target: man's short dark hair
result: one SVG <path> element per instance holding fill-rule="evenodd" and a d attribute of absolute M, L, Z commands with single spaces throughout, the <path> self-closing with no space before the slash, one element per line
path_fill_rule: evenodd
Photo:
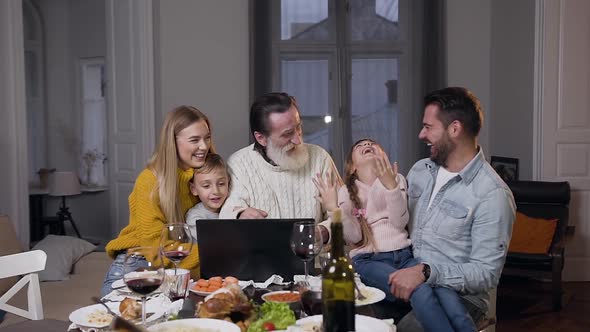
<path fill-rule="evenodd" d="M 480 132 L 483 121 L 483 113 L 479 99 L 470 91 L 462 87 L 449 87 L 431 92 L 425 96 L 424 101 L 425 107 L 431 105 L 436 105 L 440 107 L 439 115 L 439 119 L 446 128 L 455 120 L 461 122 L 466 133 L 472 137 L 476 137 Z"/>
<path fill-rule="evenodd" d="M 250 109 L 250 127 L 252 135 L 257 131 L 266 136 L 270 135 L 271 130 L 270 125 L 268 120 L 270 115 L 273 113 L 285 113 L 293 106 L 298 109 L 298 108 L 295 98 L 283 92 L 274 92 L 272 93 L 268 93 L 257 98 L 253 103 Z M 265 155 L 263 147 L 254 138 L 255 149 Z"/>

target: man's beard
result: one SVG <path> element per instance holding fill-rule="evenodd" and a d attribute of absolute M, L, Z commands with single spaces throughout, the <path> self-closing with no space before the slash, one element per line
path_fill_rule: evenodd
<path fill-rule="evenodd" d="M 430 155 L 430 159 L 438 165 L 443 167 L 447 167 L 447 163 L 449 155 L 455 150 L 456 144 L 451 141 L 449 137 L 445 134 L 437 143 L 433 143 L 431 147 L 434 147 L 434 151 L 432 151 Z"/>
<path fill-rule="evenodd" d="M 286 170 L 298 170 L 307 164 L 309 157 L 309 153 L 307 147 L 302 144 L 297 145 L 290 143 L 283 147 L 278 147 L 274 145 L 272 139 L 269 139 L 266 148 L 266 153 L 269 159 L 270 159 L 277 165 Z"/>

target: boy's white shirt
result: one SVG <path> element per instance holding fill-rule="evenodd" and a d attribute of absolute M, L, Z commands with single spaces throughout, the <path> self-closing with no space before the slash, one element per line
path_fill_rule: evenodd
<path fill-rule="evenodd" d="M 219 213 L 213 212 L 206 208 L 203 202 L 198 202 L 195 206 L 188 210 L 185 219 L 190 231 L 193 238 L 193 242 L 197 244 L 196 220 L 205 219 L 219 219 Z"/>

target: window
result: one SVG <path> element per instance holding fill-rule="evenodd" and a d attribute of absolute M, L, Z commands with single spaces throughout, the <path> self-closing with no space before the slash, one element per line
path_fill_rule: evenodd
<path fill-rule="evenodd" d="M 106 82 L 105 75 L 105 60 L 100 56 L 99 58 L 80 59 L 81 104 L 82 114 L 82 130 L 81 135 L 82 139 L 80 173 L 81 179 L 84 184 L 94 186 L 106 185 L 106 169 L 105 165 L 107 146 L 107 140 L 105 87 Z"/>
<path fill-rule="evenodd" d="M 286 92 L 296 97 L 303 121 L 304 141 L 322 146 L 331 153 L 339 169 L 343 169 L 344 158 L 353 142 L 359 139 L 368 137 L 374 139 L 382 145 L 392 161 L 399 161 L 403 170 L 407 170 L 416 159 L 418 148 L 401 147 L 408 140 L 417 144 L 417 118 L 422 115 L 411 107 L 420 103 L 413 99 L 410 93 L 403 94 L 398 92 L 408 91 L 418 83 L 416 78 L 422 75 L 409 75 L 413 64 L 409 19 L 412 10 L 409 0 L 282 0 L 269 2 L 272 14 L 270 43 L 272 47 L 271 61 L 272 65 L 272 90 Z"/>

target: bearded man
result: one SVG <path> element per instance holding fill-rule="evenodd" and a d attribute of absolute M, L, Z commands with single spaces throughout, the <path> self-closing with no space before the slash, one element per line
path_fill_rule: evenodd
<path fill-rule="evenodd" d="M 430 148 L 430 157 L 416 162 L 408 174 L 408 200 L 410 213 L 409 228 L 414 255 L 422 264 L 393 272 L 389 277 L 392 294 L 398 298 L 407 300 L 419 284 L 426 283 L 433 287 L 445 287 L 456 291 L 461 296 L 461 302 L 455 305 L 465 305 L 476 325 L 482 320 L 488 308 L 488 291 L 498 285 L 511 236 L 515 213 L 515 204 L 511 191 L 485 159 L 482 149 L 478 144 L 477 138 L 482 125 L 483 115 L 479 101 L 468 89 L 451 87 L 432 92 L 425 97 L 425 107 L 422 129 L 418 135 Z M 423 330 L 411 312 L 396 325 L 400 332 Z"/>
<path fill-rule="evenodd" d="M 232 188 L 229 196 L 220 212 L 220 218 L 225 219 L 296 218 L 313 218 L 318 222 L 322 220 L 325 212 L 315 197 L 319 194 L 311 179 L 317 175 L 338 174 L 330 155 L 319 146 L 303 143 L 301 119 L 295 98 L 285 93 L 269 93 L 256 99 L 250 108 L 250 129 L 255 139 L 255 143 L 240 150 L 231 155 L 227 162 L 230 172 Z"/>

